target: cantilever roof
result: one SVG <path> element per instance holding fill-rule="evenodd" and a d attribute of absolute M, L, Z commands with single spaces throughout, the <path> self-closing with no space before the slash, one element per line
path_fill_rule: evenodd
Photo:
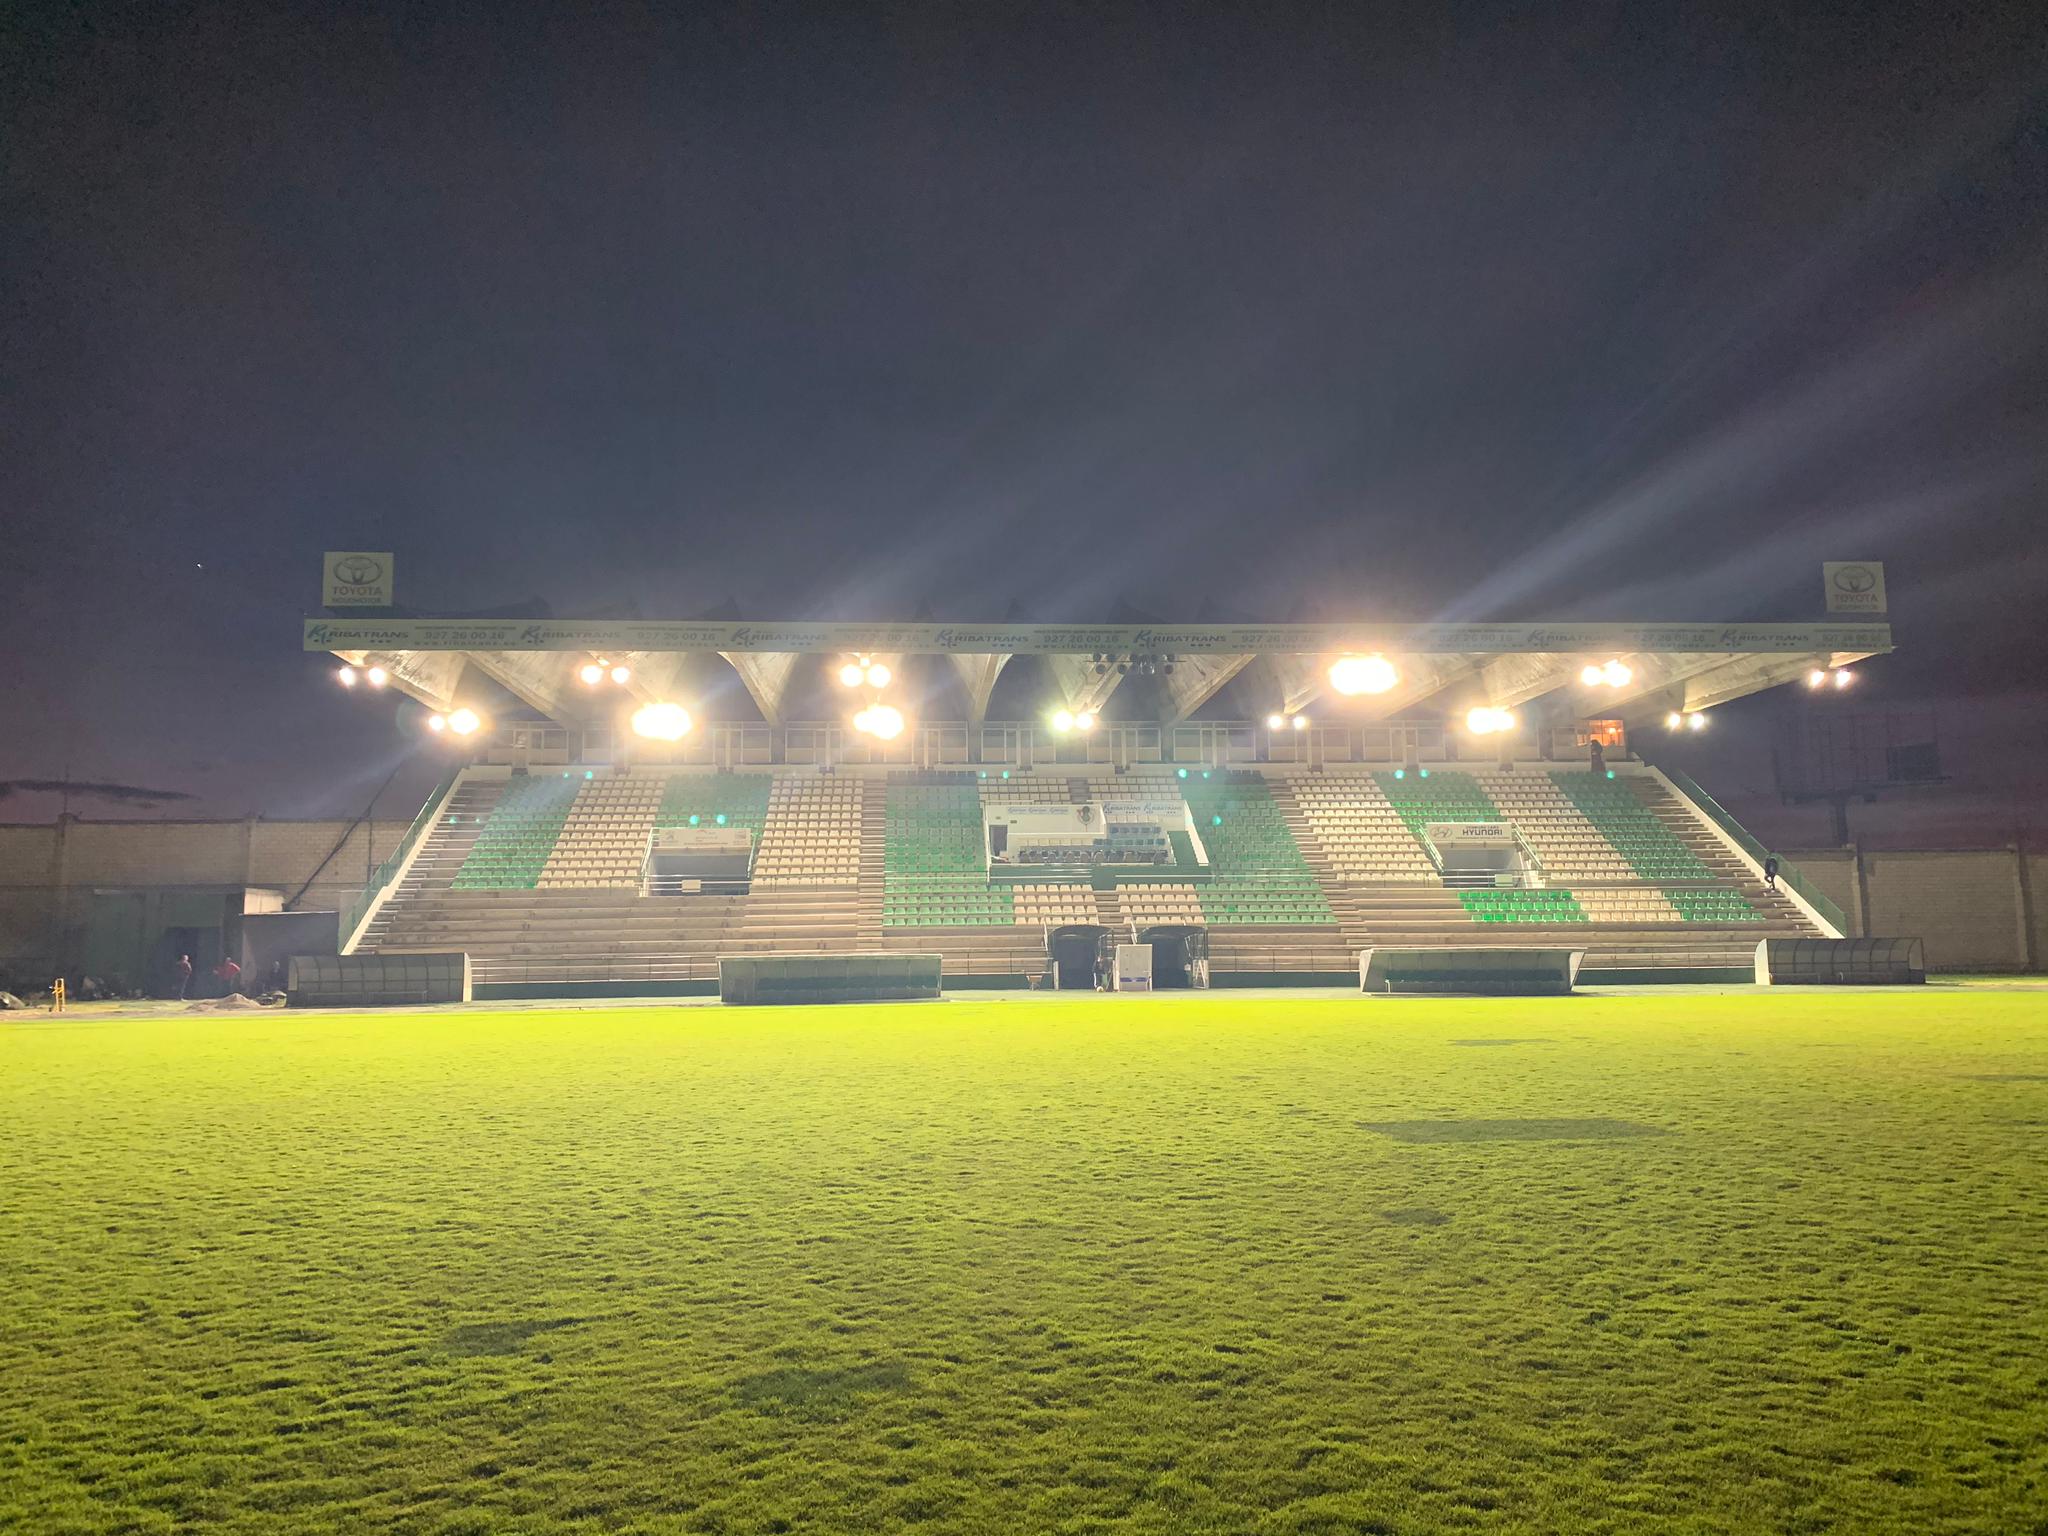
<path fill-rule="evenodd" d="M 1178 662 L 1165 687 L 1164 718 L 1183 719 L 1249 666 L 1261 666 L 1274 707 L 1297 710 L 1322 692 L 1327 657 L 1378 652 L 1396 663 L 1402 682 L 1388 694 L 1355 704 L 1371 719 L 1445 695 L 1444 704 L 1516 707 L 1555 693 L 1579 716 L 1703 709 L 1800 678 L 1811 668 L 1840 666 L 1893 649 L 1890 627 L 1884 622 L 1713 623 L 1126 625 L 631 621 L 604 620 L 325 618 L 305 621 L 303 648 L 386 668 L 397 688 L 435 708 L 449 708 L 470 665 L 548 716 L 578 722 L 590 706 L 572 685 L 575 669 L 594 656 L 631 662 L 634 693 L 655 699 L 677 679 L 686 656 L 716 653 L 731 663 L 766 718 L 777 722 L 797 659 L 815 655 L 942 656 L 956 669 L 979 720 L 997 677 L 1012 656 L 1043 656 L 1070 708 L 1097 708 L 1117 686 L 1118 670 L 1096 671 L 1094 659 L 1171 656 Z M 1619 658 L 1636 674 L 1630 685 L 1574 697 L 1583 665 Z"/>

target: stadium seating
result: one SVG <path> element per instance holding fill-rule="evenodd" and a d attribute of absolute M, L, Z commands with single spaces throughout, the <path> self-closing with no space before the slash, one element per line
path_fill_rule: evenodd
<path fill-rule="evenodd" d="M 515 777 L 507 783 L 453 881 L 457 889 L 535 888 L 552 854 L 583 781 L 564 774 L 558 777 Z"/>
<path fill-rule="evenodd" d="M 859 876 L 862 810 L 860 781 L 855 778 L 813 774 L 777 774 L 772 781 L 765 820 L 753 870 L 753 885 L 764 888 L 854 886 Z"/>
<path fill-rule="evenodd" d="M 1200 890 L 1199 900 L 1209 923 L 1253 926 L 1334 925 L 1334 916 L 1294 836 L 1260 774 L 1233 772 L 1206 779 L 1184 781 L 1186 800 L 1209 854 L 1213 879 Z"/>
<path fill-rule="evenodd" d="M 720 954 L 875 951 L 941 953 L 948 975 L 1028 976 L 1043 970 L 1043 928 L 1096 922 L 1116 930 L 1186 922 L 1210 928 L 1213 973 L 1343 973 L 1366 946 L 1565 943 L 1586 948 L 1589 966 L 1643 973 L 1752 965 L 1757 940 L 1812 934 L 1813 926 L 1784 896 L 1767 891 L 1697 810 L 1654 776 L 1626 768 L 1613 779 L 1546 764 L 1413 771 L 1396 780 L 1388 768 L 1179 771 L 1166 764 L 982 777 L 982 771 L 778 769 L 537 776 L 473 769 L 458 781 L 398 890 L 370 918 L 363 950 L 470 953 L 479 986 L 518 981 L 707 980 Z M 1113 868 L 1076 869 L 1078 877 L 991 884 L 983 857 L 983 804 L 1096 801 L 1134 825 L 1167 823 L 1169 848 L 1187 879 L 1119 879 Z M 638 872 L 652 828 L 687 825 L 691 816 L 756 832 L 755 880 L 749 894 L 641 895 Z M 1530 887 L 1446 890 L 1413 829 L 1437 820 L 1509 820 L 1542 865 Z M 1202 867 L 1182 826 L 1190 811 L 1210 860 Z"/>
<path fill-rule="evenodd" d="M 1713 873 L 1673 834 L 1633 790 L 1630 782 L 1608 778 L 1581 771 L 1554 771 L 1548 776 L 1618 853 L 1638 878 L 1651 881 L 1711 879 Z"/>
<path fill-rule="evenodd" d="M 883 928 L 962 928 L 1012 924 L 1015 919 L 1011 891 L 990 885 L 985 849 L 981 798 L 975 779 L 966 774 L 893 774 L 888 784 L 884 841 L 884 886 L 882 920 Z"/>
<path fill-rule="evenodd" d="M 644 874 L 649 832 L 664 789 L 661 779 L 610 776 L 583 781 L 565 820 L 555 848 L 535 885 L 540 889 L 571 888 L 639 889 Z"/>
<path fill-rule="evenodd" d="M 1458 893 L 1460 903 L 1475 922 L 1531 924 L 1582 924 L 1589 921 L 1588 915 L 1569 891 L 1538 889 L 1486 890 L 1464 890 Z"/>

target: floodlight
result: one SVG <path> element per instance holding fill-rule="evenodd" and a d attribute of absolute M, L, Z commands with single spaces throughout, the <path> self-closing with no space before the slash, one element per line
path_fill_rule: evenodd
<path fill-rule="evenodd" d="M 1269 730 L 1278 731 L 1285 727 L 1286 721 L 1283 715 L 1276 713 L 1267 717 L 1266 724 Z"/>
<path fill-rule="evenodd" d="M 1051 722 L 1055 731 L 1064 733 L 1072 729 L 1076 723 L 1074 714 L 1064 708 L 1052 714 Z"/>
<path fill-rule="evenodd" d="M 1582 685 L 1589 687 L 1599 686 L 1604 680 L 1604 673 L 1599 666 L 1589 664 L 1582 669 L 1580 674 Z"/>
<path fill-rule="evenodd" d="M 883 740 L 893 739 L 901 734 L 905 724 L 902 714 L 894 707 L 883 704 L 874 706 L 869 713 L 868 731 Z"/>
<path fill-rule="evenodd" d="M 374 688 L 383 688 L 389 681 L 389 672 L 381 666 L 372 666 L 364 675 L 369 684 Z"/>
<path fill-rule="evenodd" d="M 851 722 L 855 731 L 863 733 L 868 732 L 873 712 L 872 706 L 865 707 L 854 715 Z"/>
<path fill-rule="evenodd" d="M 669 702 L 655 702 L 643 706 L 631 716 L 631 727 L 636 734 L 646 738 L 671 742 L 678 741 L 692 729 L 692 718 L 682 706 Z"/>
<path fill-rule="evenodd" d="M 859 687 L 865 675 L 864 669 L 857 662 L 848 662 L 840 668 L 838 675 L 842 685 L 849 687 Z"/>
<path fill-rule="evenodd" d="M 1854 676 L 1847 668 L 1834 670 L 1833 677 L 1834 685 L 1838 690 L 1850 686 Z"/>
<path fill-rule="evenodd" d="M 467 736 L 477 732 L 485 723 L 476 712 L 464 706 L 454 711 L 447 718 L 448 729 L 461 736 Z"/>
<path fill-rule="evenodd" d="M 590 662 L 582 666 L 579 670 L 578 675 L 581 682 L 588 686 L 595 686 L 601 682 L 606 674 L 602 665 L 596 662 Z"/>
<path fill-rule="evenodd" d="M 629 682 L 632 675 L 630 667 L 623 665 L 612 666 L 609 673 L 612 683 L 622 686 Z"/>
<path fill-rule="evenodd" d="M 1292 720 L 1292 729 L 1299 731 L 1305 730 L 1310 725 L 1310 718 L 1304 714 L 1296 714 Z"/>
<path fill-rule="evenodd" d="M 1824 669 L 1814 669 L 1808 672 L 1806 681 L 1809 688 L 1816 689 L 1820 688 L 1826 684 L 1829 678 L 1829 673 Z"/>
<path fill-rule="evenodd" d="M 336 673 L 337 680 L 344 688 L 353 688 L 357 684 L 358 674 L 354 666 L 344 665 Z"/>
<path fill-rule="evenodd" d="M 1330 684 L 1338 693 L 1348 695 L 1385 693 L 1398 683 L 1398 673 L 1392 664 L 1380 655 L 1340 657 L 1329 669 Z"/>
<path fill-rule="evenodd" d="M 1625 686 L 1632 680 L 1633 674 L 1632 669 L 1618 659 L 1612 659 L 1600 669 L 1603 679 L 1608 685 L 1619 688 Z"/>
<path fill-rule="evenodd" d="M 436 713 L 429 716 L 426 723 L 429 730 L 438 733 L 444 732 L 447 728 L 448 721 L 444 715 Z"/>
<path fill-rule="evenodd" d="M 878 688 L 887 686 L 892 676 L 891 669 L 884 664 L 877 662 L 869 665 L 865 671 L 865 679 L 870 686 Z"/>
<path fill-rule="evenodd" d="M 1510 710 L 1487 707 L 1478 707 L 1469 711 L 1466 720 L 1467 727 L 1474 734 L 1487 734 L 1509 731 L 1515 728 L 1516 718 Z"/>
<path fill-rule="evenodd" d="M 1091 711 L 1084 711 L 1077 715 L 1075 719 L 1076 728 L 1085 733 L 1093 730 L 1097 722 L 1097 715 Z"/>
<path fill-rule="evenodd" d="M 1696 731 L 1704 729 L 1707 723 L 1707 716 L 1703 713 L 1695 712 L 1687 715 L 1686 722 L 1689 729 Z"/>
<path fill-rule="evenodd" d="M 1672 712 L 1667 715 L 1665 722 L 1667 729 L 1676 731 L 1681 728 L 1684 722 L 1683 716 L 1677 712 Z"/>

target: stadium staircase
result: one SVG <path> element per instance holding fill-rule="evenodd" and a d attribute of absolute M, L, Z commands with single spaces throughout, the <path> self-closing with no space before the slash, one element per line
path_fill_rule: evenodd
<path fill-rule="evenodd" d="M 1126 774 L 925 772 L 819 774 L 815 769 L 516 777 L 473 769 L 459 780 L 395 891 L 373 915 L 360 950 L 467 950 L 479 986 L 709 984 L 721 954 L 887 949 L 941 954 L 948 976 L 1021 979 L 1041 973 L 1048 927 L 1098 923 L 1119 937 L 1156 924 L 1203 924 L 1211 930 L 1212 973 L 1243 978 L 1353 974 L 1358 950 L 1376 944 L 1583 944 L 1593 971 L 1638 976 L 1731 973 L 1749 964 L 1758 938 L 1815 933 L 1813 922 L 1786 895 L 1769 892 L 1706 817 L 1660 778 L 1629 765 L 1611 779 L 1553 764 L 1433 770 L 1428 780 L 1345 764 L 1323 770 L 1219 771 L 1183 778 L 1166 766 Z M 1210 859 L 1202 870 L 1184 833 L 1173 833 L 1175 863 L 1146 880 L 1103 869 L 991 887 L 980 854 L 984 803 L 1068 803 L 1091 798 L 1190 811 Z M 693 825 L 745 826 L 758 837 L 754 881 L 745 895 L 642 896 L 638 871 L 654 828 Z M 1418 834 L 1437 820 L 1508 820 L 1541 866 L 1528 887 L 1448 889 Z"/>

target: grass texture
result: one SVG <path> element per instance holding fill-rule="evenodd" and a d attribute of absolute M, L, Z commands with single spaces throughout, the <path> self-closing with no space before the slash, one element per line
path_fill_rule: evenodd
<path fill-rule="evenodd" d="M 1221 1532 L 2044 1532 L 2048 1510 L 2048 995 L 1988 990 L 1477 1001 L 1240 997 L 1024 999 L 799 1010 L 642 1009 L 44 1021 L 0 1026 L 0 1527 L 12 1532 Z"/>

